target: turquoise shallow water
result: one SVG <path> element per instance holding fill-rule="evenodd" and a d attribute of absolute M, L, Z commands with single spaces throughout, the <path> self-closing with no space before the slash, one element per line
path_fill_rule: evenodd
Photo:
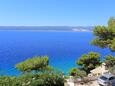
<path fill-rule="evenodd" d="M 115 55 L 115 54 L 111 52 L 107 49 L 101 49 L 91 45 L 90 46 L 90 42 L 94 37 L 91 32 L 46 32 L 24 31 L 0 31 L 0 73 L 3 74 L 11 75 L 15 75 L 19 74 L 19 70 L 18 72 L 14 67 L 16 63 L 23 61 L 33 56 L 38 56 L 45 55 L 49 56 L 50 64 L 52 66 L 56 68 L 57 68 L 65 73 L 67 73 L 70 68 L 75 67 L 76 67 L 75 61 L 83 54 L 85 54 L 91 51 L 98 52 L 102 54 L 102 56 L 109 54 L 111 54 Z"/>

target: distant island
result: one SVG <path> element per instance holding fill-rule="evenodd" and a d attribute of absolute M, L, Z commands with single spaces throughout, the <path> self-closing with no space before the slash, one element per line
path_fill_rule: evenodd
<path fill-rule="evenodd" d="M 93 26 L 73 26 L 75 27 L 69 26 L 0 26 L 0 30 L 26 30 L 39 31 L 66 31 L 79 32 L 91 32 L 93 30 Z"/>

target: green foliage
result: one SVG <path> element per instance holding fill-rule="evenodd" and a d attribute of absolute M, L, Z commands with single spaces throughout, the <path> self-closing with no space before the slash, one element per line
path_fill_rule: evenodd
<path fill-rule="evenodd" d="M 115 51 L 115 37 L 112 41 L 111 39 L 111 43 L 107 46 L 113 51 Z"/>
<path fill-rule="evenodd" d="M 64 86 L 64 81 L 63 74 L 61 72 L 57 71 L 56 71 L 51 67 L 48 65 L 48 58 L 47 56 L 43 56 L 41 57 L 37 57 L 31 58 L 27 60 L 16 65 L 16 68 L 21 71 L 24 72 L 28 72 L 23 74 L 24 75 L 19 75 L 18 77 L 8 76 L 0 76 L 0 86 Z M 38 71 L 39 72 L 34 72 L 34 71 Z"/>
<path fill-rule="evenodd" d="M 106 63 L 106 67 L 110 70 L 108 71 L 114 74 L 115 74 L 115 56 L 109 55 L 107 56 L 105 56 L 105 60 L 103 61 Z"/>
<path fill-rule="evenodd" d="M 6 76 L 1 76 L 0 79 L 0 86 L 64 86 L 64 79 L 61 73 L 57 72 L 51 72 L 53 73 L 45 72 L 47 73 L 36 74 L 30 73 L 22 75 L 18 77 Z"/>
<path fill-rule="evenodd" d="M 115 36 L 115 18 L 113 17 L 111 17 L 108 22 L 108 28 L 111 33 Z"/>
<path fill-rule="evenodd" d="M 94 35 L 98 36 L 102 38 L 106 38 L 106 37 L 108 33 L 108 29 L 104 26 L 96 26 L 93 32 L 94 34 Z"/>
<path fill-rule="evenodd" d="M 43 80 L 44 80 L 44 84 L 46 84 L 43 86 L 64 86 L 64 79 L 62 73 L 55 73 L 47 74 L 46 72 L 46 74 L 42 76 Z"/>
<path fill-rule="evenodd" d="M 113 51 L 114 49 L 115 48 L 111 48 L 114 46 L 110 44 L 111 42 L 111 40 L 107 39 L 108 40 L 103 40 L 99 38 L 95 38 L 92 42 L 93 45 L 98 46 L 101 48 L 105 48 L 109 46 Z"/>
<path fill-rule="evenodd" d="M 70 75 L 72 76 L 76 76 L 77 74 L 77 68 L 71 68 L 69 72 Z"/>
<path fill-rule="evenodd" d="M 42 56 L 40 57 L 34 57 L 26 60 L 26 61 L 16 64 L 16 68 L 21 71 L 24 72 L 37 71 L 41 71 L 46 69 L 49 68 L 48 65 L 49 61 L 47 56 Z"/>
<path fill-rule="evenodd" d="M 87 53 L 89 54 L 85 54 L 80 57 L 77 61 L 76 64 L 80 66 L 82 70 L 86 71 L 88 75 L 89 72 L 90 73 L 91 70 L 95 68 L 101 64 L 100 59 L 100 55 L 98 53 L 92 52 Z"/>
<path fill-rule="evenodd" d="M 109 55 L 105 57 L 105 61 L 103 62 L 105 62 L 107 67 L 109 68 L 115 66 L 115 56 Z"/>
<path fill-rule="evenodd" d="M 108 27 L 104 26 L 96 26 L 93 31 L 93 34 L 97 37 L 93 40 L 92 40 L 91 44 L 92 44 L 101 48 L 105 48 L 109 47 L 112 51 L 115 51 L 115 17 L 114 19 L 113 17 L 109 19 L 108 23 Z"/>
<path fill-rule="evenodd" d="M 22 86 L 20 82 L 21 81 L 16 78 L 17 77 L 5 76 L 0 76 L 0 86 Z"/>
<path fill-rule="evenodd" d="M 73 68 L 71 69 L 70 69 L 69 73 L 72 77 L 73 76 L 81 77 L 81 78 L 87 75 L 86 72 L 77 68 Z"/>

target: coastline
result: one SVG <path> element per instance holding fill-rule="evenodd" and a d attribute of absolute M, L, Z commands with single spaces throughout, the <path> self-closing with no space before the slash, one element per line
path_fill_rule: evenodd
<path fill-rule="evenodd" d="M 13 29 L 5 30 L 1 30 L 0 28 L 0 31 L 22 31 L 20 32 L 24 31 L 37 32 L 93 32 L 91 31 L 86 31 L 88 30 L 84 31 L 85 30 L 81 31 L 83 30 L 78 31 L 70 30 L 18 30 L 20 29 L 16 30 L 11 30 Z"/>
<path fill-rule="evenodd" d="M 92 32 L 93 30 L 93 26 L 0 26 L 0 31 L 34 31 L 47 32 Z"/>

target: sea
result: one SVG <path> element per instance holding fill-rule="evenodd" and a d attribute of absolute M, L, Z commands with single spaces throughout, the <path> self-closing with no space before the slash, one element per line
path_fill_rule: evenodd
<path fill-rule="evenodd" d="M 114 55 L 115 55 L 115 53 L 112 52 L 108 49 L 102 49 L 95 46 L 91 45 L 91 40 L 95 38 L 92 33 L 93 32 L 81 32 L 61 31 L 29 31 L 25 30 L 20 31 L 12 30 L 6 31 L 8 30 L 4 30 L 0 31 L 0 75 L 9 75 L 13 76 L 21 74 L 20 73 L 20 71 L 16 70 L 15 66 L 16 64 L 34 56 L 48 56 L 49 58 L 49 64 L 57 70 L 61 71 L 66 74 L 68 73 L 71 68 L 76 67 L 77 67 L 76 62 L 82 55 L 92 51 L 93 52 L 97 52 L 101 54 L 101 59 L 103 59 L 103 57 L 109 54 Z"/>

